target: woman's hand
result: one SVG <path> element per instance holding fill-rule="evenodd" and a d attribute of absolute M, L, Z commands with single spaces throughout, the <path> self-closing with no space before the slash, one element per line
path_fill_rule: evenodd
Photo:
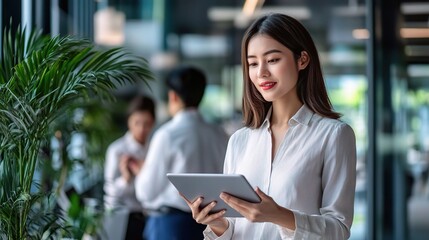
<path fill-rule="evenodd" d="M 130 162 L 129 160 L 128 166 L 129 170 L 133 176 L 137 176 L 139 173 L 144 163 L 144 160 L 139 160 L 131 157 Z"/>
<path fill-rule="evenodd" d="M 128 155 L 122 155 L 120 158 L 119 164 L 119 168 L 121 175 L 125 180 L 128 183 L 132 177 L 130 172 L 128 166 L 130 160 L 130 156 Z"/>
<path fill-rule="evenodd" d="M 200 197 L 193 202 L 188 201 L 184 196 L 184 195 L 180 193 L 181 197 L 185 200 L 187 204 L 190 208 L 192 212 L 192 215 L 196 222 L 201 224 L 208 225 L 211 229 L 216 235 L 220 236 L 227 230 L 229 222 L 222 216 L 225 214 L 226 210 L 222 210 L 216 213 L 210 214 L 208 213 L 216 206 L 216 202 L 212 202 L 202 209 L 200 209 L 200 206 L 203 201 L 203 197 Z"/>
<path fill-rule="evenodd" d="M 289 210 L 278 205 L 271 197 L 267 195 L 258 188 L 257 187 L 256 192 L 261 199 L 261 203 L 251 203 L 241 199 L 235 197 L 226 193 L 221 193 L 220 198 L 226 203 L 234 209 L 241 214 L 247 219 L 252 222 L 270 222 L 292 230 L 296 229 L 295 228 L 295 221 L 293 213 Z"/>

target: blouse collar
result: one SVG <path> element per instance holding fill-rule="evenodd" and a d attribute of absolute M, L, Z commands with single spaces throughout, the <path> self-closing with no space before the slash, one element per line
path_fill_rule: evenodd
<path fill-rule="evenodd" d="M 308 126 L 309 123 L 311 119 L 314 114 L 314 112 L 308 108 L 304 103 L 301 107 L 288 122 L 289 126 L 294 126 L 300 124 L 307 126 Z M 270 126 L 270 120 L 272 113 L 272 106 L 271 106 L 266 116 L 264 121 L 261 126 L 261 128 L 269 128 Z"/>
<path fill-rule="evenodd" d="M 130 131 L 127 131 L 125 135 L 125 140 L 128 146 L 132 149 L 136 149 L 145 148 L 147 144 L 144 145 L 139 142 L 135 139 Z"/>

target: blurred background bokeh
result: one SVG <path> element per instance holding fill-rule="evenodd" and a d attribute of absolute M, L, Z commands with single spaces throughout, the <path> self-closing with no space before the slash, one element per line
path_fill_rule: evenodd
<path fill-rule="evenodd" d="M 336 110 L 344 114 L 343 120 L 351 125 L 356 134 L 358 155 L 355 215 L 350 239 L 428 239 L 429 233 L 429 12 L 429 2 L 425 0 L 258 0 L 15 0 L 1 0 L 0 18 L 2 29 L 13 19 L 13 24 L 42 29 L 47 35 L 72 35 L 89 39 L 102 48 L 124 47 L 133 53 L 147 59 L 156 79 L 145 83 L 121 86 L 111 94 L 118 98 L 116 102 L 99 102 L 89 103 L 85 110 L 76 111 L 69 116 L 80 124 L 81 128 L 68 130 L 70 140 L 66 148 L 72 162 L 65 186 L 86 199 L 85 204 L 95 207 L 102 197 L 102 164 L 107 144 L 122 134 L 126 127 L 123 110 L 127 100 L 136 93 L 144 93 L 154 97 L 157 105 L 158 124 L 167 121 L 165 75 L 176 64 L 194 64 L 207 72 L 209 84 L 202 105 L 203 114 L 208 120 L 222 125 L 230 134 L 241 126 L 242 76 L 240 58 L 240 43 L 244 30 L 253 18 L 269 12 L 279 12 L 288 14 L 300 20 L 312 35 L 319 52 L 329 94 Z M 51 146 L 53 153 L 63 146 L 58 136 L 53 136 Z M 51 167 L 54 172 L 61 167 L 53 154 Z M 49 175 L 38 174 L 39 179 L 49 182 Z"/>

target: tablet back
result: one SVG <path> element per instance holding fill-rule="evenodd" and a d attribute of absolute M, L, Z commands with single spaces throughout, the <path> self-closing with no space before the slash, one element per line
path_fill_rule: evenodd
<path fill-rule="evenodd" d="M 225 217 L 244 217 L 233 209 L 228 206 L 224 201 L 219 198 L 220 193 L 224 192 L 247 201 L 256 203 L 261 201 L 259 197 L 243 175 L 237 174 L 210 174 L 188 173 L 177 174 L 170 173 L 166 174 L 168 178 L 180 193 L 181 193 L 191 202 L 195 201 L 198 197 L 202 196 L 204 199 L 201 206 L 203 207 L 215 200 L 217 203 L 212 212 L 217 212 L 221 210 L 226 209 Z"/>

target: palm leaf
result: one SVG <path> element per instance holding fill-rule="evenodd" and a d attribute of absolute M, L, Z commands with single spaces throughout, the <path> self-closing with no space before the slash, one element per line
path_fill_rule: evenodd
<path fill-rule="evenodd" d="M 145 59 L 133 55 L 121 48 L 115 48 L 106 50 L 98 49 L 87 40 L 75 38 L 69 36 L 48 38 L 41 35 L 41 31 L 33 30 L 26 39 L 26 30 L 19 27 L 15 32 L 5 27 L 2 56 L 0 64 L 0 134 L 0 234 L 5 234 L 11 239 L 22 239 L 42 236 L 38 233 L 34 233 L 33 229 L 40 216 L 32 211 L 34 204 L 40 202 L 40 196 L 30 193 L 30 189 L 33 183 L 33 177 L 39 157 L 40 148 L 46 140 L 51 126 L 66 110 L 92 98 L 112 99 L 110 91 L 122 85 L 139 81 L 146 82 L 154 78 Z M 44 214 L 45 218 L 41 222 L 48 224 L 42 227 L 48 231 L 50 226 L 54 229 L 55 218 L 50 218 L 51 214 Z"/>

